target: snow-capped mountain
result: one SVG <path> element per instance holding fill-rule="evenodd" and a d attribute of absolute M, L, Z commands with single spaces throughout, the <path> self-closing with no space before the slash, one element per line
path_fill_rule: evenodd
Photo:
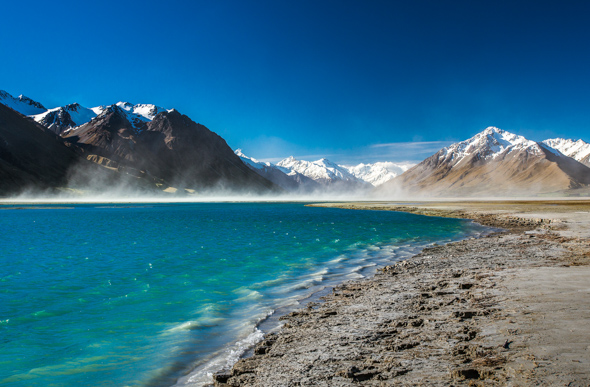
<path fill-rule="evenodd" d="M 155 115 L 154 109 L 143 111 L 133 110 L 134 105 L 114 104 L 102 108 L 99 114 L 88 122 L 63 133 L 62 137 L 67 141 L 84 150 L 87 158 L 103 165 L 125 171 L 131 171 L 135 176 L 156 181 L 160 184 L 167 184 L 195 189 L 207 189 L 216 186 L 222 186 L 226 189 L 247 190 L 251 192 L 270 192 L 278 188 L 242 163 L 222 138 L 202 125 L 196 123 L 186 116 L 173 109 L 168 110 L 162 109 Z"/>
<path fill-rule="evenodd" d="M 94 110 L 83 107 L 77 103 L 74 103 L 61 107 L 50 109 L 42 113 L 31 116 L 34 120 L 59 135 L 63 132 L 81 125 L 88 122 L 93 118 L 97 116 L 97 114 Z"/>
<path fill-rule="evenodd" d="M 469 139 L 444 148 L 438 152 L 439 159 L 451 165 L 459 165 L 463 160 L 467 161 L 474 156 L 479 160 L 491 160 L 507 156 L 509 153 L 514 152 L 524 151 L 535 155 L 539 155 L 543 153 L 541 144 L 495 127 L 489 127 Z"/>
<path fill-rule="evenodd" d="M 590 167 L 590 144 L 580 139 L 576 141 L 568 139 L 558 138 L 543 140 L 544 144 L 558 150 L 565 155 L 570 157 Z"/>
<path fill-rule="evenodd" d="M 22 95 L 15 97 L 4 91 L 0 90 L 0 102 L 24 115 L 31 117 L 37 122 L 59 135 L 74 128 L 78 127 L 87 123 L 105 111 L 111 105 L 99 106 L 91 108 L 84 107 L 77 103 L 69 104 L 65 106 L 49 109 L 45 108 L 42 104 Z M 128 119 L 136 129 L 142 128 L 146 122 L 153 120 L 156 115 L 161 112 L 170 110 L 151 104 L 132 104 L 128 102 L 119 102 L 114 105 L 124 111 Z"/>
<path fill-rule="evenodd" d="M 246 156 L 241 149 L 236 149 L 235 154 L 251 169 L 282 188 L 290 192 L 312 192 L 321 188 L 321 185 L 315 181 L 295 171 L 266 162 L 259 161 L 251 157 Z"/>
<path fill-rule="evenodd" d="M 106 105 L 90 108 L 86 108 L 77 103 L 70 104 L 65 106 L 46 110 L 45 112 L 39 114 L 31 115 L 32 118 L 57 134 L 61 135 L 63 133 L 85 124 L 103 113 L 113 106 L 118 107 L 126 116 L 129 121 L 135 129 L 140 129 L 144 127 L 146 123 L 152 120 L 158 113 L 169 110 L 150 104 L 132 104 L 128 102 L 119 102 L 113 105 Z"/>
<path fill-rule="evenodd" d="M 128 102 L 117 102 L 115 105 L 122 110 L 135 129 L 143 129 L 146 123 L 152 121 L 159 112 L 170 112 L 175 109 L 167 109 L 150 104 L 132 104 Z M 99 115 L 111 106 L 102 106 L 91 109 Z"/>
<path fill-rule="evenodd" d="M 77 169 L 70 174 L 76 185 L 83 184 L 97 185 L 91 180 L 102 172 L 107 173 L 104 188 L 108 188 L 108 181 L 125 181 L 142 190 L 163 189 L 174 186 L 184 188 L 188 191 L 218 189 L 257 193 L 280 192 L 281 189 L 243 164 L 221 137 L 173 109 L 165 109 L 155 105 L 121 102 L 111 105 L 86 108 L 76 103 L 52 109 L 46 109 L 43 105 L 23 96 L 16 98 L 5 92 L 0 92 L 1 113 L 7 117 L 2 129 L 13 130 L 23 127 L 39 130 L 67 151 L 74 154 L 72 165 L 91 166 L 92 174 Z M 28 178 L 44 170 L 44 166 L 36 164 L 28 149 L 22 149 L 14 144 L 0 141 L 0 164 L 17 174 L 5 180 L 0 179 L 0 192 L 3 186 L 19 179 L 29 181 L 34 185 L 41 179 Z M 43 147 L 39 135 L 30 140 Z M 20 158 L 24 160 L 27 162 L 12 164 Z M 63 180 L 53 179 L 60 184 L 66 184 Z"/>
<path fill-rule="evenodd" d="M 416 164 L 406 163 L 380 162 L 369 164 L 362 163 L 355 166 L 342 165 L 341 167 L 345 168 L 349 173 L 362 180 L 375 186 L 381 185 L 405 172 Z"/>
<path fill-rule="evenodd" d="M 298 160 L 291 156 L 281 161 L 276 165 L 298 173 L 299 173 L 319 183 L 326 185 L 342 182 L 350 183 L 358 186 L 366 185 L 366 182 L 356 177 L 345 168 L 334 163 L 324 158 L 311 162 L 303 160 Z"/>
<path fill-rule="evenodd" d="M 436 196 L 483 196 L 532 195 L 539 193 L 565 190 L 590 184 L 590 169 L 582 164 L 545 145 L 494 127 L 490 127 L 471 138 L 442 149 L 389 183 L 384 184 L 382 192 L 402 190 L 408 193 L 417 193 Z"/>
<path fill-rule="evenodd" d="M 306 191 L 314 190 L 337 183 L 370 188 L 369 184 L 375 186 L 382 184 L 401 174 L 414 165 L 407 163 L 398 164 L 390 162 L 379 162 L 372 164 L 361 164 L 354 166 L 339 165 L 324 159 L 312 162 L 296 159 L 292 156 L 282 160 L 277 165 L 267 162 L 262 162 L 247 156 L 239 148 L 235 152 L 242 160 L 248 166 L 273 182 L 290 191 L 304 187 Z M 285 178 L 289 179 L 289 183 L 285 183 Z"/>
<path fill-rule="evenodd" d="M 243 153 L 242 149 L 237 148 L 234 152 L 245 164 L 252 168 L 257 169 L 262 169 L 271 167 L 275 167 L 274 165 L 268 162 L 263 162 L 256 159 L 248 156 Z"/>
<path fill-rule="evenodd" d="M 10 94 L 0 89 L 0 103 L 1 103 L 24 115 L 28 116 L 41 113 L 47 110 L 43 105 L 25 96 L 21 95 L 16 98 Z"/>

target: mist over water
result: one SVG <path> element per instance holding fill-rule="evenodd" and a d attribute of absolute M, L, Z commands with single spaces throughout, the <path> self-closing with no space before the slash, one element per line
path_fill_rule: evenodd
<path fill-rule="evenodd" d="M 36 189 L 26 190 L 18 194 L 0 199 L 0 204 L 31 203 L 176 203 L 236 202 L 299 202 L 373 200 L 386 198 L 384 196 L 380 196 L 367 189 L 351 190 L 324 189 L 311 192 L 290 192 L 268 193 L 264 194 L 246 189 L 240 191 L 221 188 L 217 187 L 188 192 L 183 189 L 179 189 L 175 192 L 152 191 L 142 191 L 122 185 L 101 190 L 97 188 L 85 186 L 81 189 L 68 187 L 57 190 L 40 190 Z M 397 200 L 401 200 L 402 195 L 396 195 Z"/>
<path fill-rule="evenodd" d="M 6 204 L 0 207 L 0 230 L 4 245 L 0 253 L 0 383 L 15 386 L 78 385 L 173 385 L 181 376 L 180 385 L 200 385 L 210 381 L 210 373 L 230 365 L 272 325 L 258 323 L 272 321 L 276 309 L 297 307 L 300 300 L 325 287 L 371 274 L 376 268 L 413 254 L 422 246 L 485 232 L 484 228 L 467 221 L 426 217 L 384 211 L 354 211 L 306 207 L 301 203 L 117 203 Z"/>

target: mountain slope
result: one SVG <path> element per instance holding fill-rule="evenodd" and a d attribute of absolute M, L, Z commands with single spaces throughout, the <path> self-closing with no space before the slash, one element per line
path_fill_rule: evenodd
<path fill-rule="evenodd" d="M 65 192 L 69 189 L 98 193 L 124 187 L 129 192 L 147 192 L 154 193 L 160 190 L 155 179 L 133 174 L 127 168 L 116 168 L 106 162 L 94 163 L 96 156 L 87 154 L 76 146 L 68 143 L 54 133 L 27 117 L 0 103 L 0 195 L 13 195 L 26 190 L 35 192 L 47 190 Z"/>
<path fill-rule="evenodd" d="M 393 192 L 400 189 L 404 192 L 435 196 L 488 196 L 531 195 L 575 188 L 590 184 L 590 169 L 576 161 L 544 145 L 496 128 L 490 127 L 470 139 L 446 147 L 409 170 L 390 183 L 386 183 L 380 193 Z"/>
<path fill-rule="evenodd" d="M 44 106 L 37 102 L 25 96 L 21 95 L 17 98 L 2 90 L 0 90 L 0 103 L 15 110 L 20 113 L 27 116 L 41 113 L 47 110 Z"/>
<path fill-rule="evenodd" d="M 223 139 L 202 125 L 196 123 L 175 110 L 160 109 L 156 115 L 151 117 L 152 110 L 147 109 L 140 114 L 117 103 L 107 107 L 90 122 L 64 133 L 64 138 L 82 147 L 90 154 L 95 154 L 112 162 L 129 166 L 147 175 L 163 179 L 169 184 L 193 189 L 220 188 L 235 190 L 246 190 L 255 192 L 276 191 L 277 187 L 248 168 L 231 150 Z"/>
<path fill-rule="evenodd" d="M 224 188 L 253 190 L 257 192 L 276 191 L 276 186 L 247 167 L 221 137 L 204 126 L 193 121 L 187 116 L 181 114 L 175 110 L 158 113 L 152 121 L 148 123 L 146 131 L 141 133 L 140 139 L 144 149 L 148 149 L 166 161 L 174 180 L 194 186 L 219 186 Z M 164 149 L 160 141 L 163 136 Z"/>
<path fill-rule="evenodd" d="M 543 140 L 544 144 L 559 151 L 565 155 L 572 158 L 585 165 L 590 167 L 590 145 L 581 139 L 576 141 L 572 140 L 559 138 Z"/>
<path fill-rule="evenodd" d="M 28 188 L 38 188 L 42 189 L 59 186 L 66 184 L 69 171 L 71 167 L 80 161 L 76 153 L 65 145 L 63 141 L 48 131 L 43 127 L 8 107 L 0 103 L 0 194 L 16 193 Z"/>

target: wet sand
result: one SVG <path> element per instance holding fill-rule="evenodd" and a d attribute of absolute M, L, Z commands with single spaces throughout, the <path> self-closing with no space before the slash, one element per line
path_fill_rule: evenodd
<path fill-rule="evenodd" d="M 358 385 L 541 385 L 590 386 L 590 205 L 590 201 L 555 201 L 533 201 L 389 203 L 342 203 L 321 205 L 351 209 L 395 210 L 429 215 L 471 218 L 485 225 L 505 228 L 505 232 L 478 239 L 472 239 L 429 248 L 409 260 L 384 268 L 372 278 L 339 285 L 320 303 L 313 303 L 284 317 L 285 324 L 278 334 L 270 334 L 255 348 L 255 355 L 239 361 L 232 369 L 214 376 L 216 386 L 335 386 Z"/>

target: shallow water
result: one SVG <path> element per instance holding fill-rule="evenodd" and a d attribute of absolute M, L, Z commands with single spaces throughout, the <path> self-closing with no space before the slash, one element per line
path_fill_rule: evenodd
<path fill-rule="evenodd" d="M 210 380 L 210 373 L 233 362 L 262 335 L 256 325 L 278 309 L 296 306 L 299 300 L 324 287 L 370 274 L 378 267 L 409 256 L 428 244 L 445 242 L 485 232 L 483 227 L 464 220 L 436 218 L 384 211 L 356 211 L 309 207 L 299 203 L 185 203 L 132 205 L 92 204 L 27 206 L 26 210 L 4 206 L 0 218 L 0 385 L 22 386 L 137 385 L 171 385 L 175 383 L 198 385 Z"/>

